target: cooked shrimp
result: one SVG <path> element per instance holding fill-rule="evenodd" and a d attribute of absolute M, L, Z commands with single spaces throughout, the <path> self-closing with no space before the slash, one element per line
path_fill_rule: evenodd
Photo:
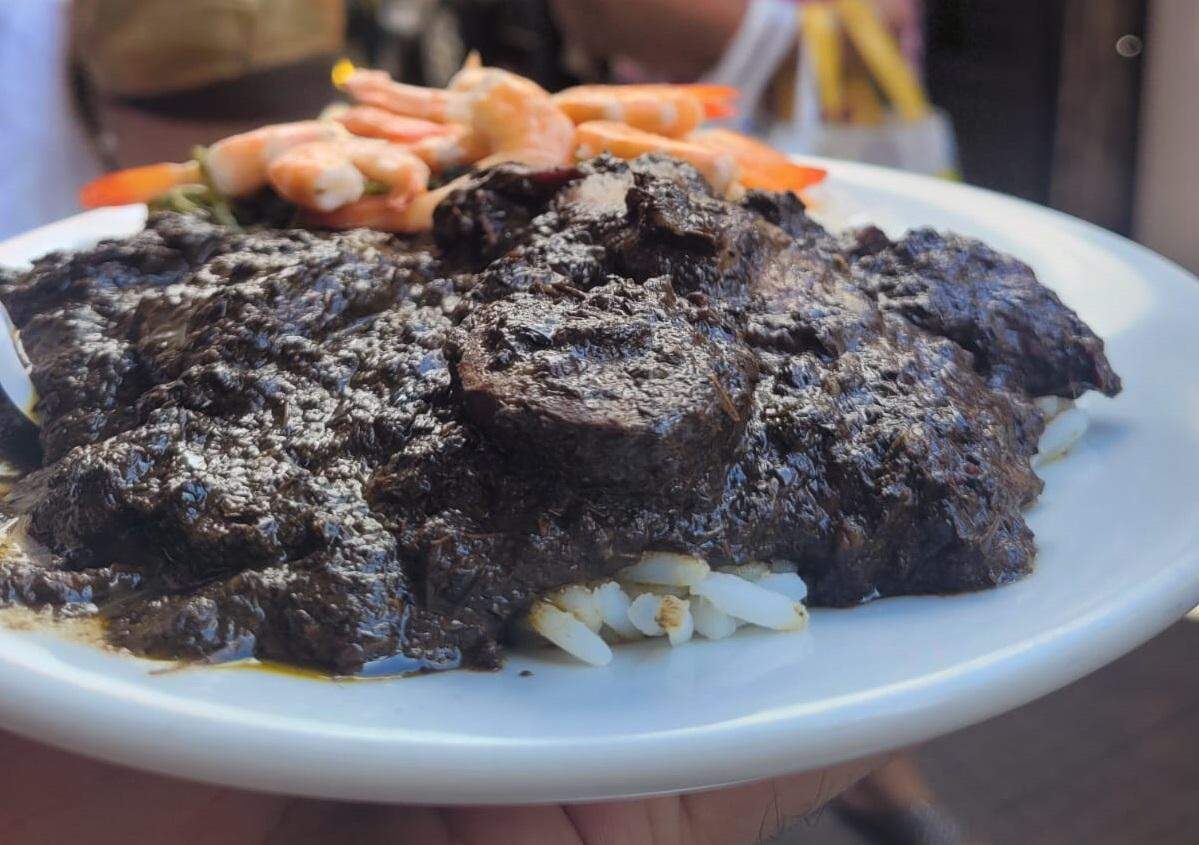
<path fill-rule="evenodd" d="M 95 179 L 80 190 L 79 201 L 83 208 L 90 209 L 100 207 L 153 201 L 179 185 L 203 183 L 203 177 L 199 163 L 195 160 L 182 163 L 167 162 L 120 170 Z"/>
<path fill-rule="evenodd" d="M 80 193 L 80 202 L 85 208 L 154 201 L 178 185 L 204 183 L 205 175 L 219 194 L 228 197 L 242 197 L 253 193 L 267 184 L 266 172 L 271 160 L 291 147 L 314 141 L 328 140 L 348 134 L 339 124 L 319 121 L 303 121 L 294 123 L 271 125 L 229 137 L 215 143 L 207 150 L 202 169 L 199 162 L 163 163 L 127 169 L 108 174 L 84 186 Z"/>
<path fill-rule="evenodd" d="M 468 121 L 469 113 L 462 99 L 452 96 L 449 91 L 418 86 L 396 82 L 383 70 L 353 69 L 339 84 L 358 104 L 376 107 L 398 115 L 440 123 Z"/>
<path fill-rule="evenodd" d="M 740 167 L 736 159 L 730 154 L 691 142 L 669 138 L 633 128 L 625 124 L 612 121 L 590 121 L 579 125 L 576 130 L 577 154 L 580 159 L 606 152 L 623 159 L 632 159 L 644 154 L 657 152 L 667 154 L 687 162 L 699 170 L 716 191 L 724 193 L 732 189 L 739 175 Z"/>
<path fill-rule="evenodd" d="M 252 194 L 267 184 L 267 170 L 271 162 L 279 155 L 293 147 L 312 142 L 333 140 L 346 134 L 344 128 L 335 123 L 311 120 L 298 122 L 272 125 L 231 136 L 215 143 L 208 149 L 204 164 L 210 181 L 217 192 L 227 197 L 240 197 Z"/>
<path fill-rule="evenodd" d="M 474 134 L 482 140 L 489 153 L 487 157 L 488 164 L 515 158 L 530 163 L 561 164 L 568 162 L 573 152 L 575 128 L 569 117 L 554 104 L 549 94 L 534 83 L 514 74 L 492 69 L 494 75 L 479 86 L 472 95 L 471 126 Z"/>
<path fill-rule="evenodd" d="M 360 199 L 367 188 L 365 178 L 335 142 L 315 141 L 296 146 L 277 156 L 268 166 L 267 177 L 270 184 L 280 196 L 302 207 L 325 211 L 330 211 Z"/>
<path fill-rule="evenodd" d="M 730 130 L 714 128 L 693 132 L 687 137 L 688 141 L 718 152 L 726 153 L 734 158 L 740 166 L 739 180 L 745 187 L 779 191 L 791 190 L 797 192 L 822 181 L 827 175 L 825 170 L 796 164 L 785 155 L 758 140 Z"/>
<path fill-rule="evenodd" d="M 426 193 L 430 172 L 429 167 L 414 153 L 399 145 L 373 139 L 355 139 L 342 139 L 338 145 L 354 165 L 369 179 L 389 187 L 387 202 L 395 207 L 407 207 L 416 196 Z"/>
<path fill-rule="evenodd" d="M 419 194 L 406 207 L 400 208 L 383 197 L 366 197 L 330 212 L 306 215 L 305 222 L 315 227 L 335 229 L 367 228 L 382 231 L 401 233 L 415 233 L 431 230 L 433 223 L 433 213 L 439 203 L 462 183 L 463 176 L 434 190 Z"/>
<path fill-rule="evenodd" d="M 417 86 L 396 82 L 384 71 L 354 69 L 342 74 L 339 84 L 355 101 L 368 107 L 384 111 L 399 119 L 429 121 L 445 127 L 447 134 L 442 136 L 430 136 L 412 143 L 409 148 L 437 172 L 472 163 L 489 154 L 490 149 L 471 127 L 471 101 L 465 93 Z"/>
<path fill-rule="evenodd" d="M 425 191 L 430 170 L 419 158 L 399 145 L 376 139 L 343 138 L 333 141 L 318 141 L 294 147 L 275 158 L 267 170 L 271 186 L 283 197 L 306 209 L 329 212 L 359 200 L 365 192 L 367 179 L 381 183 L 389 189 L 385 202 L 398 210 L 407 207 L 414 198 Z"/>
<path fill-rule="evenodd" d="M 732 102 L 738 93 L 735 88 L 713 85 L 650 85 L 585 85 L 566 89 L 554 95 L 553 100 L 576 124 L 596 120 L 609 120 L 623 122 L 635 128 L 671 137 L 681 137 L 695 129 L 706 118 L 728 117 L 734 113 Z"/>
<path fill-rule="evenodd" d="M 480 140 L 467 126 L 458 124 L 446 124 L 447 134 L 427 137 L 404 145 L 413 153 L 428 165 L 433 172 L 442 173 L 448 170 L 468 165 L 483 158 L 487 153 Z"/>
<path fill-rule="evenodd" d="M 401 116 L 379 107 L 367 105 L 347 107 L 334 113 L 330 117 L 345 127 L 349 132 L 358 136 L 381 139 L 399 143 L 409 143 L 428 138 L 439 137 L 454 134 L 457 127 L 418 118 Z"/>
<path fill-rule="evenodd" d="M 447 87 L 454 90 L 463 91 L 476 90 L 494 77 L 493 71 L 499 70 L 483 65 L 479 52 L 472 50 L 465 59 L 461 68 L 451 79 Z M 525 77 L 517 77 L 528 81 Z"/>
<path fill-rule="evenodd" d="M 487 152 L 481 164 L 493 164 L 508 160 L 542 164 L 564 164 L 570 160 L 574 145 L 574 126 L 569 117 L 556 105 L 548 92 L 533 81 L 508 71 L 482 65 L 477 53 L 472 53 L 448 86 L 450 92 L 465 97 L 470 104 L 470 118 L 468 122 L 474 138 Z"/>
<path fill-rule="evenodd" d="M 455 75 L 447 89 L 429 89 L 396 82 L 380 71 L 353 70 L 342 76 L 341 84 L 356 101 L 385 109 L 399 115 L 446 123 L 461 123 L 471 130 L 467 150 L 485 156 L 491 163 L 516 157 L 556 164 L 568 162 L 573 146 L 573 123 L 545 90 L 530 80 L 500 69 L 482 66 L 473 58 Z"/>

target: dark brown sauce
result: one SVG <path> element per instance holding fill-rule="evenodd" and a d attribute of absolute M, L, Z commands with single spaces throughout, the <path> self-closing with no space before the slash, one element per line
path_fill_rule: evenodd
<path fill-rule="evenodd" d="M 796 196 L 751 192 L 737 204 L 714 196 L 695 170 L 670 159 L 648 157 L 628 164 L 605 158 L 547 171 L 505 165 L 482 172 L 438 206 L 432 236 L 408 241 L 373 232 L 328 233 L 266 228 L 234 231 L 170 213 L 152 216 L 144 232 L 77 253 L 48 255 L 25 274 L 0 273 L 0 295 L 29 353 L 44 426 L 33 436 L 12 413 L 0 420 L 41 469 L 16 482 L 5 502 L 50 555 L 0 558 L 0 603 L 98 613 L 107 642 L 147 657 L 222 664 L 249 656 L 339 675 L 385 676 L 453 668 L 496 668 L 513 623 L 547 590 L 609 576 L 649 548 L 694 554 L 716 565 L 775 559 L 796 561 L 814 606 L 849 606 L 866 597 L 973 590 L 1011 581 L 1029 570 L 1036 546 L 1022 513 L 1042 487 L 1029 465 L 1043 422 L 1029 395 L 1119 390 L 1098 338 L 1019 262 L 970 239 L 920 229 L 893 243 L 881 233 L 839 239 L 810 219 Z"/>

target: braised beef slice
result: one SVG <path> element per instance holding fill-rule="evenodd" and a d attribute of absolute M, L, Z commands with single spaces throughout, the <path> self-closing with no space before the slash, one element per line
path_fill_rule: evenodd
<path fill-rule="evenodd" d="M 487 169 L 472 177 L 466 177 L 466 184 L 458 188 L 435 210 L 433 236 L 444 252 L 474 264 L 485 263 L 501 256 L 526 237 L 530 222 L 561 187 L 577 178 L 579 173 L 575 168 L 538 169 L 515 165 Z"/>
<path fill-rule="evenodd" d="M 499 448 L 524 457 L 528 465 L 583 485 L 672 486 L 689 484 L 726 463 L 747 418 L 756 368 L 753 357 L 717 327 L 702 327 L 692 304 L 678 297 L 665 277 L 640 284 L 614 282 L 580 293 L 551 298 L 523 292 L 481 306 L 460 325 L 454 357 L 464 416 Z"/>
<path fill-rule="evenodd" d="M 807 215 L 805 205 L 801 199 L 791 192 L 781 193 L 752 190 L 746 193 L 741 202 L 744 208 L 758 215 L 768 222 L 780 228 L 802 245 L 808 247 L 820 244 L 827 246 L 831 244 L 831 236 L 820 224 Z"/>
<path fill-rule="evenodd" d="M 1091 389 L 1113 396 L 1120 391 L 1120 380 L 1106 360 L 1103 343 L 1054 292 L 1040 285 L 1030 267 L 973 239 L 918 228 L 888 247 L 864 254 L 854 265 L 855 280 L 877 300 L 880 308 L 899 314 L 930 332 L 949 338 L 975 355 L 976 366 L 996 385 L 1022 390 L 1034 396 L 1051 395 L 1074 398 Z"/>
<path fill-rule="evenodd" d="M 846 605 L 881 595 L 973 589 L 1007 581 L 1029 570 L 1035 544 L 1020 512 L 1041 490 L 1029 465 L 1043 421 L 1028 399 L 1044 383 L 1114 390 L 1117 384 L 1086 328 L 1012 261 L 951 238 L 900 261 L 901 245 L 852 251 L 809 218 L 796 198 L 751 192 L 739 205 L 715 198 L 692 168 L 650 156 L 627 165 L 606 157 L 548 172 L 508 164 L 475 175 L 442 202 L 433 241 L 405 241 L 372 232 L 231 231 L 173 215 L 154 216 L 144 233 L 71 255 L 53 255 L 0 287 L 29 350 L 43 400 L 45 467 L 20 481 L 9 502 L 51 559 L 0 564 L 0 602 L 102 613 L 111 641 L 152 656 L 218 659 L 249 655 L 347 672 L 496 666 L 506 632 L 540 594 L 561 585 L 610 575 L 649 548 L 700 554 L 716 564 L 766 559 L 796 560 L 817 604 Z M 959 320 L 941 325 L 894 305 L 902 299 L 886 278 L 925 279 L 939 297 L 952 278 L 957 286 L 977 290 Z M 1007 340 L 992 341 L 989 298 L 1000 303 Z M 1077 374 L 1087 348 L 1093 375 Z"/>

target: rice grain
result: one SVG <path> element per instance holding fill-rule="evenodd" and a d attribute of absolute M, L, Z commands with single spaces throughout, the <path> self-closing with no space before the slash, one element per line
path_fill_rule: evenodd
<path fill-rule="evenodd" d="M 528 616 L 531 626 L 540 634 L 555 645 L 579 659 L 592 665 L 599 666 L 608 664 L 612 658 L 611 648 L 602 638 L 573 614 L 562 610 L 545 601 L 538 601 L 531 609 Z"/>
<path fill-rule="evenodd" d="M 777 630 L 798 630 L 804 627 L 807 617 L 805 609 L 782 594 L 768 590 L 748 580 L 722 572 L 714 572 L 707 579 L 691 588 L 693 593 L 707 598 L 719 609 L 732 616 L 760 626 Z"/>
<path fill-rule="evenodd" d="M 711 572 L 708 564 L 700 558 L 669 552 L 648 552 L 643 554 L 639 562 L 620 571 L 617 577 L 622 580 L 645 584 L 685 587 L 689 587 L 703 580 Z"/>

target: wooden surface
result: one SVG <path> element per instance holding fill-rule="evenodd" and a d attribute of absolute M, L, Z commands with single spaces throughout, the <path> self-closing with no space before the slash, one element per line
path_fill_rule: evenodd
<path fill-rule="evenodd" d="M 1139 241 L 1186 266 L 1194 272 L 1199 272 L 1199 238 L 1195 238 L 1195 217 L 1199 200 L 1199 168 L 1195 161 L 1195 140 L 1199 135 L 1199 97 L 1194 90 L 1199 69 L 1199 3 L 1194 0 L 1153 0 L 1150 8 L 1145 55 L 1145 78 L 1139 156 L 1136 236 Z"/>
<path fill-rule="evenodd" d="M 1050 199 L 1052 206 L 1121 233 L 1130 232 L 1134 199 L 1140 92 L 1141 55 L 1121 55 L 1116 44 L 1125 36 L 1144 39 L 1145 0 L 1065 0 L 1058 100 Z"/>
<path fill-rule="evenodd" d="M 919 751 L 918 759 L 941 804 L 965 826 L 969 842 L 1002 845 L 1190 845 L 1199 839 L 1199 622 L 1183 621 L 1127 657 L 1063 690 L 1006 715 L 930 743 Z M 831 812 L 824 812 L 814 824 L 801 824 L 779 842 L 788 845 L 859 845 L 866 842 L 843 826 Z"/>
<path fill-rule="evenodd" d="M 1048 202 L 1055 123 L 1062 12 L 1062 0 L 1005 0 L 996 3 L 973 0 L 926 0 L 926 79 L 931 99 L 951 114 L 958 141 L 961 169 L 966 181 L 1041 203 Z"/>

